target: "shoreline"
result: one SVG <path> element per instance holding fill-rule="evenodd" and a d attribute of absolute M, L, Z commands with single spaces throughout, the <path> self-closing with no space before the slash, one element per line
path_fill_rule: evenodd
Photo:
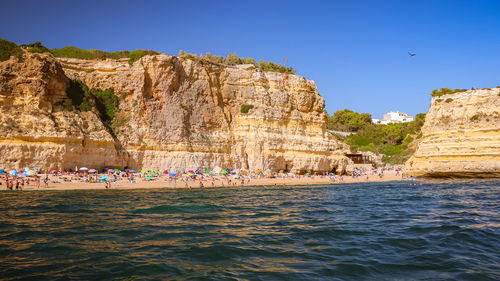
<path fill-rule="evenodd" d="M 200 180 L 187 181 L 187 187 L 185 181 L 170 182 L 161 177 L 157 180 L 153 181 L 146 181 L 140 178 L 135 178 L 139 181 L 132 183 L 122 180 L 112 184 L 111 188 L 105 189 L 105 182 L 95 183 L 77 182 L 49 183 L 48 187 L 44 187 L 43 182 L 39 189 L 34 182 L 24 186 L 23 191 L 40 191 L 63 190 L 122 190 L 145 189 L 158 189 L 162 188 L 173 189 L 191 189 L 195 188 L 200 189 L 225 188 L 229 187 L 244 188 L 248 186 L 264 186 L 275 187 L 301 185 L 303 186 L 310 185 L 332 184 L 385 182 L 406 180 L 400 175 L 395 175 L 395 173 L 387 173 L 381 178 L 377 175 L 369 175 L 367 181 L 364 175 L 354 179 L 352 176 L 344 176 L 342 181 L 337 178 L 334 183 L 327 177 L 314 176 L 299 178 L 260 178 L 250 179 L 249 183 L 246 178 L 244 185 L 241 185 L 241 179 L 235 180 L 236 184 L 228 185 L 226 179 L 208 180 L 202 180 L 204 187 L 200 187 Z M 0 190 L 9 191 L 20 191 L 18 190 L 7 190 L 3 184 Z"/>

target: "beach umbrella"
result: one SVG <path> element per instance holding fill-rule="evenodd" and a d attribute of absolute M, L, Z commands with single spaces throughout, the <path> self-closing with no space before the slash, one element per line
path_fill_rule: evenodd
<path fill-rule="evenodd" d="M 307 175 L 311 175 L 311 173 L 307 172 L 309 173 L 304 174 Z"/>
<path fill-rule="evenodd" d="M 4 169 L 0 169 L 0 174 L 4 172 L 5 170 Z"/>
<path fill-rule="evenodd" d="M 114 169 L 113 171 L 117 172 L 121 170 L 118 169 Z"/>
<path fill-rule="evenodd" d="M 40 167 L 36 167 L 32 168 L 32 170 L 38 170 L 39 168 Z"/>
<path fill-rule="evenodd" d="M 88 168 L 86 167 L 82 167 L 78 170 L 86 171 L 84 170 L 88 170 Z"/>
<path fill-rule="evenodd" d="M 58 171 L 56 170 L 50 170 L 50 173 L 56 173 Z"/>
<path fill-rule="evenodd" d="M 170 172 L 169 177 L 176 177 L 176 174 L 175 173 L 171 173 Z"/>
<path fill-rule="evenodd" d="M 147 174 L 152 175 L 154 174 L 154 172 L 150 172 Z"/>
<path fill-rule="evenodd" d="M 147 179 L 152 179 L 153 177 L 152 176 L 148 176 L 148 177 L 145 178 Z"/>
<path fill-rule="evenodd" d="M 89 172 L 91 173 L 95 173 L 97 171 L 94 169 L 90 169 Z"/>
<path fill-rule="evenodd" d="M 261 170 L 257 170 L 254 172 L 258 173 L 261 173 Z"/>
<path fill-rule="evenodd" d="M 35 174 L 35 173 L 36 172 L 32 170 L 25 173 L 29 176 L 31 176 Z"/>
<path fill-rule="evenodd" d="M 135 173 L 135 170 L 129 170 L 129 172 L 134 173 Z"/>
<path fill-rule="evenodd" d="M 8 173 L 11 175 L 15 176 L 19 174 L 16 170 L 12 170 Z"/>
<path fill-rule="evenodd" d="M 205 172 L 208 173 L 212 170 L 209 169 L 206 169 Z"/>
<path fill-rule="evenodd" d="M 232 176 L 234 177 L 232 178 L 238 179 L 240 177 L 236 174 Z"/>
<path fill-rule="evenodd" d="M 172 174 L 176 174 L 176 171 L 171 171 Z"/>
<path fill-rule="evenodd" d="M 17 176 L 21 177 L 25 177 L 28 175 L 26 173 L 22 173 Z"/>
<path fill-rule="evenodd" d="M 188 176 L 194 176 L 194 174 L 192 173 L 188 173 Z"/>
<path fill-rule="evenodd" d="M 195 172 L 192 170 L 190 170 L 186 172 L 194 174 Z"/>
<path fill-rule="evenodd" d="M 242 174 L 247 175 L 247 171 L 246 170 L 242 170 Z"/>
<path fill-rule="evenodd" d="M 141 170 L 141 173 L 146 173 L 148 171 L 144 170 Z"/>
<path fill-rule="evenodd" d="M 163 174 L 164 172 L 164 174 L 168 174 L 168 170 L 164 170 Z"/>
<path fill-rule="evenodd" d="M 222 169 L 221 174 L 228 174 L 228 171 L 227 170 L 223 170 Z"/>

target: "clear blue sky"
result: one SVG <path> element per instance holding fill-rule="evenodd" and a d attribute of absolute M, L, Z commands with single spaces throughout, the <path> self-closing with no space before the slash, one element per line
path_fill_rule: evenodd
<path fill-rule="evenodd" d="M 151 49 L 176 55 L 180 49 L 197 54 L 208 52 L 223 56 L 233 51 L 240 56 L 279 62 L 286 56 L 299 74 L 315 81 L 319 91 L 325 99 L 328 112 L 346 108 L 380 117 L 387 111 L 398 110 L 414 114 L 428 111 L 431 90 L 442 87 L 457 88 L 476 88 L 500 86 L 500 1 L 461 0 L 395 1 L 201 1 L 19 1 L 3 0 L 1 6 L 0 37 L 18 43 L 40 41 L 49 48 L 58 48 L 69 45 L 111 51 L 120 50 Z M 413 58 L 408 55 L 407 51 L 417 53 Z"/>

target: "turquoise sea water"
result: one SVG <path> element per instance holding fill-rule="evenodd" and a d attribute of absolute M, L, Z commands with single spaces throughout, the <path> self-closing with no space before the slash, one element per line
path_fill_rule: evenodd
<path fill-rule="evenodd" d="M 305 280 L 500 280 L 500 181 L 479 182 L 419 183 L 412 185 L 407 182 L 348 184 L 330 186 L 266 188 L 260 187 L 177 190 L 105 190 L 83 191 L 0 192 L 0 280 Z"/>

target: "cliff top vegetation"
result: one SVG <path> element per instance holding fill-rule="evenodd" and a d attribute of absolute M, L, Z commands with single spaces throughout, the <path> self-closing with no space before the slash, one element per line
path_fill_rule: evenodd
<path fill-rule="evenodd" d="M 178 55 L 180 57 L 196 60 L 198 60 L 210 63 L 227 65 L 231 65 L 252 64 L 256 68 L 258 68 L 264 71 L 280 72 L 281 73 L 296 74 L 296 70 L 291 67 L 280 64 L 281 63 L 267 62 L 260 59 L 258 63 L 252 58 L 242 58 L 238 57 L 235 53 L 231 53 L 226 57 L 221 56 L 213 55 L 207 52 L 206 55 L 199 55 L 187 53 L 181 50 Z"/>
<path fill-rule="evenodd" d="M 23 53 L 21 47 L 14 43 L 0 38 L 0 61 L 3 61 L 7 60 L 12 56 L 14 56 L 21 60 L 22 60 Z"/>
<path fill-rule="evenodd" d="M 469 91 L 466 89 L 457 89 L 441 88 L 440 90 L 436 89 L 432 91 L 431 96 L 435 97 L 439 97 L 444 95 L 453 94 L 455 93 Z"/>
<path fill-rule="evenodd" d="M 354 134 L 345 137 L 337 136 L 341 141 L 345 141 L 350 147 L 353 152 L 360 151 L 370 151 L 379 154 L 384 154 L 383 162 L 394 164 L 402 164 L 414 153 L 413 149 L 409 148 L 409 144 L 416 138 L 421 137 L 420 130 L 425 120 L 425 113 L 416 114 L 415 121 L 403 123 L 396 123 L 384 125 L 377 125 L 372 123 L 371 118 L 371 114 L 365 113 L 359 113 L 346 109 L 337 111 L 332 115 L 327 115 L 328 120 L 327 127 L 330 130 L 337 130 L 353 132 Z"/>
<path fill-rule="evenodd" d="M 0 38 L 0 61 L 8 60 L 11 56 L 15 56 L 22 60 L 23 54 L 23 49 L 33 53 L 49 53 L 56 57 L 60 57 L 86 59 L 119 59 L 128 58 L 130 64 L 146 55 L 156 55 L 161 53 L 151 50 L 143 50 L 139 49 L 134 51 L 120 51 L 110 52 L 94 49 L 85 50 L 72 46 L 68 46 L 58 49 L 50 49 L 44 46 L 38 41 L 34 43 L 18 45 L 17 44 Z M 213 55 L 209 53 L 200 56 L 187 53 L 181 50 L 178 55 L 180 57 L 216 64 L 228 65 L 251 64 L 264 71 L 270 71 L 284 73 L 295 74 L 296 70 L 291 67 L 280 64 L 281 63 L 268 62 L 261 60 L 257 62 L 252 58 L 241 58 L 232 52 L 226 57 Z"/>

